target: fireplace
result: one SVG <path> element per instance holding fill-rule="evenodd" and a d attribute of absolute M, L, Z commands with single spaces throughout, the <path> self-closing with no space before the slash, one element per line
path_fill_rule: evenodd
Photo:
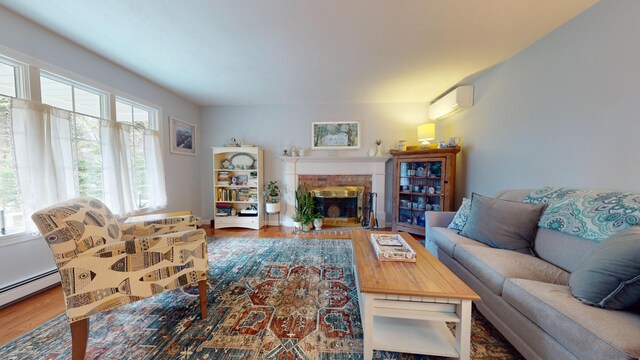
<path fill-rule="evenodd" d="M 386 215 L 385 210 L 385 163 L 392 158 L 388 156 L 371 157 L 363 156 L 324 156 L 320 154 L 314 154 L 314 156 L 298 157 L 284 156 L 280 158 L 284 164 L 283 184 L 284 194 L 283 203 L 285 218 L 285 224 L 289 226 L 293 225 L 292 218 L 295 214 L 295 191 L 300 183 L 308 189 L 315 189 L 323 187 L 363 187 L 364 189 L 361 193 L 362 202 L 357 206 L 361 212 L 364 205 L 364 194 L 371 192 L 377 193 L 376 210 L 376 216 L 380 227 L 384 227 Z M 354 218 L 353 223 L 360 224 L 354 220 L 364 216 L 360 213 L 350 217 Z M 324 222 L 331 222 L 333 218 L 325 215 Z M 326 202 L 338 201 L 334 199 L 329 200 L 325 198 Z M 341 224 L 337 226 L 346 226 Z"/>
<path fill-rule="evenodd" d="M 329 226 L 358 226 L 362 220 L 364 186 L 328 186 L 326 187 L 318 187 L 309 189 L 316 205 L 316 210 L 324 216 L 323 224 Z"/>

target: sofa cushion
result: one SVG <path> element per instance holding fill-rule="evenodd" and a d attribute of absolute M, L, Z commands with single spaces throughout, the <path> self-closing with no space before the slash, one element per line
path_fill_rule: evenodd
<path fill-rule="evenodd" d="M 459 236 L 458 231 L 446 228 L 428 228 L 428 235 L 431 241 L 432 241 L 444 252 L 451 257 L 455 257 L 454 256 L 455 247 L 460 244 L 465 244 L 475 246 L 485 247 L 488 248 L 487 245 L 479 242 L 460 235 Z"/>
<path fill-rule="evenodd" d="M 471 205 L 471 200 L 467 198 L 463 198 L 462 203 L 451 222 L 448 226 L 449 229 L 460 230 L 463 228 L 468 218 L 469 213 Z"/>
<path fill-rule="evenodd" d="M 578 266 L 599 244 L 599 243 L 557 231 L 544 228 L 538 228 L 534 244 L 534 252 L 538 257 L 559 267 L 569 272 L 573 272 Z"/>
<path fill-rule="evenodd" d="M 640 331 L 640 314 L 607 310 L 594 307 L 586 306 L 572 296 L 569 287 L 565 286 L 522 279 L 510 279 L 505 282 L 503 293 L 503 298 L 509 303 L 565 346 L 581 359 L 603 359 L 636 358 L 640 357 L 640 342 L 638 338 Z"/>
<path fill-rule="evenodd" d="M 640 304 L 640 227 L 633 227 L 610 237 L 597 247 L 577 268 L 571 275 L 569 284 L 573 295 L 585 304 L 592 305 L 609 309 L 620 310 L 628 309 Z"/>
<path fill-rule="evenodd" d="M 568 285 L 569 273 L 536 257 L 507 250 L 497 249 L 464 244 L 460 244 L 455 247 L 454 258 L 460 263 L 476 277 L 495 294 L 501 295 L 503 291 L 503 285 L 506 279 L 511 278 L 522 278 L 564 285 Z"/>
<path fill-rule="evenodd" d="M 511 250 L 524 253 L 531 253 L 532 242 L 535 236 L 540 215 L 544 208 L 544 204 L 526 204 L 491 198 L 472 193 L 470 212 L 466 223 L 461 231 L 461 235 L 477 240 L 495 248 Z"/>

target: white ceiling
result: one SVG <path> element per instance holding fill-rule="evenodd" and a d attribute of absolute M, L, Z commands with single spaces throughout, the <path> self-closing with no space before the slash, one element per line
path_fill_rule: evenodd
<path fill-rule="evenodd" d="M 506 60 L 594 4 L 597 0 L 261 0 L 0 0 L 0 4 L 88 49 L 201 105 L 237 105 L 266 104 L 428 102 L 464 78 Z"/>

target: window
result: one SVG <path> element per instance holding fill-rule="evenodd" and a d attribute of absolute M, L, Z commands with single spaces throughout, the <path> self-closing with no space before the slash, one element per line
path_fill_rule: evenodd
<path fill-rule="evenodd" d="M 100 199 L 104 199 L 104 188 L 103 169 L 100 131 L 101 119 L 106 117 L 103 111 L 107 94 L 89 88 L 77 83 L 43 71 L 40 78 L 42 102 L 46 104 L 73 112 L 72 117 L 71 135 L 74 153 L 74 165 L 77 193 L 81 196 L 92 196 Z"/>
<path fill-rule="evenodd" d="M 0 58 L 0 95 L 6 95 L 12 97 L 16 97 L 17 92 L 16 83 L 16 67 L 2 62 L 2 58 Z"/>
<path fill-rule="evenodd" d="M 117 216 L 127 216 L 143 209 L 151 211 L 166 207 L 166 195 L 162 154 L 160 148 L 161 137 L 158 128 L 158 109 L 116 96 L 79 82 L 45 71 L 33 68 L 0 55 L 0 209 L 4 215 L 0 220 L 6 231 L 0 235 L 17 234 L 4 239 L 11 241 L 20 241 L 27 238 L 24 234 L 36 229 L 27 215 L 52 203 L 76 196 L 91 196 L 103 200 Z M 39 71 L 40 93 L 30 94 L 28 76 Z M 31 96 L 42 99 L 44 106 L 30 100 Z"/>
<path fill-rule="evenodd" d="M 147 161 L 145 157 L 145 129 L 155 129 L 156 111 L 147 107 L 124 99 L 116 98 L 116 120 L 131 125 L 131 130 L 129 134 L 130 153 L 132 154 L 131 164 L 133 176 L 134 190 L 138 208 L 144 208 L 148 206 L 150 199 Z"/>
<path fill-rule="evenodd" d="M 13 60 L 0 57 L 0 95 L 7 95 L 5 96 L 0 96 L 0 210 L 2 210 L 0 224 L 4 231 L 1 235 L 13 233 L 22 231 L 24 227 L 24 220 L 18 188 L 17 176 L 13 141 L 11 135 L 11 126 L 9 109 L 10 97 L 16 97 L 19 93 L 19 84 L 23 81 L 20 69 Z"/>

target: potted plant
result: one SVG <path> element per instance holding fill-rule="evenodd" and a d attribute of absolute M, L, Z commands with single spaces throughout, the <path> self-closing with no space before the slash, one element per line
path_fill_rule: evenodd
<path fill-rule="evenodd" d="M 311 225 L 316 216 L 316 211 L 314 202 L 313 198 L 310 193 L 303 184 L 300 184 L 295 192 L 296 211 L 296 215 L 294 218 L 294 222 L 296 219 L 300 221 L 302 227 L 302 231 L 306 232 L 311 229 Z"/>
<path fill-rule="evenodd" d="M 300 231 L 302 227 L 302 224 L 298 216 L 298 214 L 295 214 L 292 219 L 294 223 L 294 224 L 295 231 Z"/>
<path fill-rule="evenodd" d="M 267 214 L 276 214 L 281 211 L 280 196 L 280 192 L 279 185 L 277 180 L 273 181 L 269 181 L 265 186 L 263 193 L 265 199 L 266 209 Z"/>

